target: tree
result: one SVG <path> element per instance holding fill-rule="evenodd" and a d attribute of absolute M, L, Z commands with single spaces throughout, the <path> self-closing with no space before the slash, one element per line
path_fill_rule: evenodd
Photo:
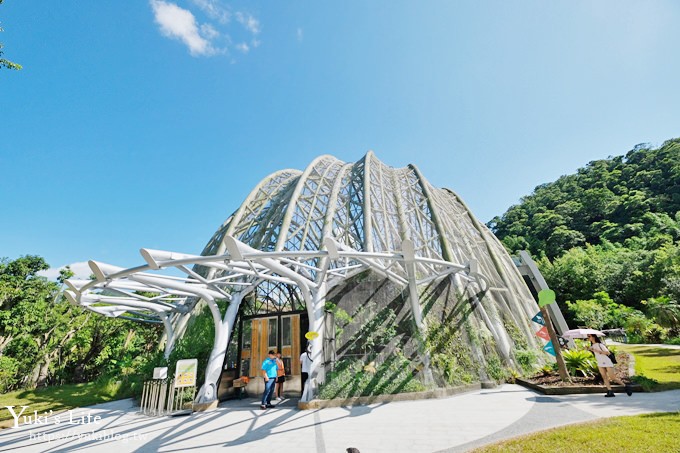
<path fill-rule="evenodd" d="M 667 297 L 661 297 L 657 298 L 652 298 L 645 302 L 647 313 L 653 317 L 659 325 L 669 328 L 673 331 L 677 331 L 680 326 L 680 305 L 677 301 L 671 300 Z"/>
<path fill-rule="evenodd" d="M 574 247 L 582 247 L 586 244 L 599 245 L 605 240 L 616 243 L 645 238 L 640 244 L 648 250 L 656 249 L 660 244 L 680 240 L 680 224 L 675 217 L 680 208 L 680 138 L 666 141 L 659 149 L 637 146 L 625 155 L 591 162 L 573 174 L 563 176 L 553 182 L 540 185 L 529 195 L 522 198 L 520 203 L 509 208 L 502 216 L 494 218 L 487 224 L 498 238 L 514 252 L 514 247 L 523 242 L 534 256 L 546 255 L 550 259 L 559 257 Z"/>
<path fill-rule="evenodd" d="M 2 58 L 3 53 L 3 45 L 0 41 L 0 68 L 4 68 L 18 70 L 22 69 L 21 65 L 13 62 L 6 59 Z M 2 4 L 4 0 L 0 0 L 0 4 Z M 0 26 L 0 32 L 4 31 Z"/>
<path fill-rule="evenodd" d="M 42 257 L 29 255 L 13 260 L 1 259 L 0 265 L 0 393 L 18 387 L 34 387 L 58 383 L 91 381 L 103 375 L 122 377 L 136 373 L 154 352 L 162 329 L 156 325 L 145 325 L 119 319 L 108 319 L 95 315 L 84 309 L 58 300 L 59 284 L 38 275 L 39 271 L 49 269 L 48 265 Z M 59 283 L 72 275 L 71 269 L 64 268 L 57 279 Z"/>

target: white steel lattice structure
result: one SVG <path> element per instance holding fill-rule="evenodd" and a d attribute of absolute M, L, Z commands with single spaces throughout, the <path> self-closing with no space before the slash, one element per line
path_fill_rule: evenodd
<path fill-rule="evenodd" d="M 325 375 L 323 364 L 324 326 L 324 302 L 330 291 L 367 269 L 405 289 L 415 327 L 423 333 L 426 328 L 420 297 L 424 285 L 447 280 L 462 294 L 474 301 L 480 321 L 492 335 L 500 356 L 509 364 L 513 364 L 512 341 L 503 324 L 512 321 L 530 344 L 536 343 L 527 320 L 537 311 L 537 306 L 512 261 L 499 242 L 451 190 L 433 188 L 413 165 L 398 170 L 385 165 L 370 152 L 357 163 L 345 163 L 331 156 L 320 156 L 303 171 L 283 170 L 270 175 L 257 185 L 242 204 L 217 231 L 200 255 L 141 249 L 145 264 L 128 270 L 91 260 L 90 265 L 97 279 L 93 281 L 69 280 L 66 295 L 71 302 L 107 316 L 163 323 L 167 334 L 166 355 L 170 353 L 198 301 L 202 300 L 210 307 L 215 325 L 215 338 L 206 373 L 206 379 L 197 399 L 204 403 L 216 398 L 216 386 L 238 313 L 253 301 L 261 306 L 248 308 L 255 311 L 279 309 L 286 304 L 298 304 L 307 310 L 311 330 L 321 334 L 312 343 L 313 363 L 303 400 L 312 399 Z M 424 367 L 423 380 L 432 381 L 428 358 L 425 352 L 420 359 Z M 184 278 L 170 276 L 164 269 L 175 268 L 187 274 Z M 221 299 L 229 302 L 224 316 L 216 305 Z"/>

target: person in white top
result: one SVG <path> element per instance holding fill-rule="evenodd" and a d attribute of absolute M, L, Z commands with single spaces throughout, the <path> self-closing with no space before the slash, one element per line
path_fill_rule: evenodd
<path fill-rule="evenodd" d="M 621 385 L 625 385 L 628 396 L 632 394 L 629 384 L 624 384 L 622 380 L 617 377 L 614 371 L 614 365 L 609 356 L 611 353 L 605 345 L 596 335 L 590 334 L 589 333 L 588 338 L 592 346 L 587 349 L 595 354 L 598 368 L 607 389 L 606 397 L 614 397 L 610 382 L 613 381 Z"/>
<path fill-rule="evenodd" d="M 308 345 L 307 350 L 300 355 L 301 373 L 301 390 L 304 394 L 305 383 L 308 378 L 311 367 L 312 362 L 311 355 L 311 345 Z"/>

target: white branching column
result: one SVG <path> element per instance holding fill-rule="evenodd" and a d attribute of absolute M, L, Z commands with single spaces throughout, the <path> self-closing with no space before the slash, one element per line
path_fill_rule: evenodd
<path fill-rule="evenodd" d="M 215 337 L 213 349 L 211 351 L 206 369 L 205 381 L 197 395 L 196 401 L 199 403 L 206 403 L 217 399 L 217 386 L 222 370 L 229 342 L 234 329 L 235 320 L 243 297 L 242 293 L 237 293 L 233 295 L 222 320 L 218 307 L 214 301 L 209 302 L 215 325 Z"/>
<path fill-rule="evenodd" d="M 318 334 L 318 336 L 309 342 L 311 346 L 311 356 L 312 362 L 310 368 L 309 376 L 304 389 L 301 401 L 305 402 L 310 400 L 317 396 L 319 385 L 323 383 L 325 379 L 324 349 L 325 333 L 324 323 L 325 321 L 325 313 L 324 309 L 327 286 L 326 282 L 322 282 L 320 286 L 312 292 L 311 303 L 307 302 L 307 309 L 310 322 L 309 330 Z"/>
<path fill-rule="evenodd" d="M 413 242 L 407 239 L 402 242 L 402 251 L 404 258 L 404 263 L 407 273 L 411 309 L 415 325 L 419 335 L 421 361 L 423 365 L 424 382 L 429 385 L 434 382 L 430 366 L 430 360 L 429 353 L 426 348 L 427 327 L 422 315 L 422 313 L 417 286 L 417 280 L 415 268 L 415 254 Z"/>

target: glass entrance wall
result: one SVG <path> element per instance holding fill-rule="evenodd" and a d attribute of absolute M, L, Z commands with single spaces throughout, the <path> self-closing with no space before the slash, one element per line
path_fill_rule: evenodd
<path fill-rule="evenodd" d="M 243 320 L 241 323 L 241 330 L 242 334 L 240 340 L 240 354 L 241 358 L 240 363 L 240 376 L 250 376 L 251 361 L 252 353 L 252 320 Z"/>
<path fill-rule="evenodd" d="M 276 315 L 241 319 L 240 354 L 240 375 L 252 378 L 261 376 L 261 363 L 267 356 L 270 349 L 281 353 L 287 376 L 299 376 L 301 372 L 299 357 L 304 347 L 304 331 L 300 328 L 307 323 L 307 312 L 299 312 Z"/>
<path fill-rule="evenodd" d="M 281 349 L 282 357 L 287 375 L 292 374 L 292 367 L 293 365 L 291 360 L 294 355 L 293 352 L 293 316 L 282 316 L 281 321 L 282 330 L 281 337 Z"/>
<path fill-rule="evenodd" d="M 256 290 L 247 295 L 243 300 L 240 312 L 243 316 L 250 316 L 274 314 L 288 312 L 295 312 L 305 310 L 304 300 L 299 288 L 297 286 L 279 282 L 269 281 L 264 281 L 259 284 Z"/>

